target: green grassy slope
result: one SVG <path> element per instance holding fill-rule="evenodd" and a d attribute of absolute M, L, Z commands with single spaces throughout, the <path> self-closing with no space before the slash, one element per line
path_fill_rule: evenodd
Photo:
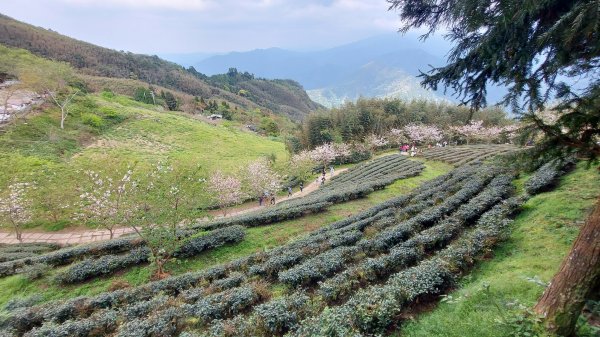
<path fill-rule="evenodd" d="M 18 120 L 0 135 L 0 186 L 5 186 L 14 176 L 25 180 L 40 179 L 39 173 L 45 171 L 55 176 L 56 191 L 62 193 L 69 202 L 76 203 L 76 185 L 81 169 L 101 170 L 127 166 L 136 163 L 136 170 L 141 170 L 156 162 L 170 160 L 174 165 L 189 166 L 201 165 L 201 174 L 207 174 L 217 169 L 232 173 L 246 163 L 263 156 L 275 155 L 280 162 L 288 157 L 284 144 L 242 130 L 226 122 L 216 126 L 199 121 L 182 113 L 165 112 L 156 107 L 140 103 L 123 96 L 101 94 L 82 97 L 71 108 L 72 115 L 66 120 L 65 130 L 59 128 L 59 110 L 49 105 L 33 113 L 25 119 Z"/>
<path fill-rule="evenodd" d="M 569 250 L 588 212 L 593 206 L 600 191 L 600 180 L 595 170 L 586 170 L 580 166 L 577 170 L 563 178 L 558 188 L 551 192 L 543 193 L 532 198 L 526 203 L 523 211 L 515 220 L 512 234 L 494 253 L 493 259 L 482 263 L 469 275 L 465 277 L 457 290 L 451 293 L 449 298 L 433 310 L 404 325 L 396 336 L 439 336 L 450 337 L 479 336 L 483 337 L 520 336 L 533 336 L 544 335 L 532 323 L 519 324 L 525 308 L 533 307 L 543 290 L 541 284 L 549 282 Z"/>

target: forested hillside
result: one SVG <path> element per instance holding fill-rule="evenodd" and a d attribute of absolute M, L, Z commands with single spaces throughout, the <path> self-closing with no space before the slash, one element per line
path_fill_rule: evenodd
<path fill-rule="evenodd" d="M 271 110 L 276 113 L 284 114 L 299 120 L 306 114 L 317 107 L 299 85 L 282 85 L 281 81 L 262 80 L 250 85 L 245 85 L 246 95 L 240 95 L 239 91 L 229 90 L 220 86 L 215 87 L 204 80 L 204 75 L 154 56 L 144 55 L 104 48 L 65 36 L 53 31 L 23 23 L 0 14 L 0 43 L 13 47 L 26 49 L 39 56 L 69 63 L 83 73 L 98 76 L 134 79 L 176 90 L 201 98 L 223 100 L 246 109 L 262 108 Z"/>
<path fill-rule="evenodd" d="M 216 87 L 237 94 L 274 111 L 280 111 L 294 120 L 301 121 L 306 114 L 305 111 L 312 111 L 321 107 L 320 105 L 312 101 L 299 83 L 292 80 L 283 80 L 281 79 L 269 80 L 262 78 L 257 78 L 252 74 L 245 72 L 241 73 L 235 68 L 230 68 L 226 74 L 221 74 L 205 77 L 207 82 Z M 204 76 L 200 73 L 196 72 L 194 68 L 191 67 L 187 70 L 199 76 Z"/>

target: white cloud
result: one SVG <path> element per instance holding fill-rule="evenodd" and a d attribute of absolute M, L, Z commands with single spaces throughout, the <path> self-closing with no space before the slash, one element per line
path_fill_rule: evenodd
<path fill-rule="evenodd" d="M 196 11 L 200 10 L 205 11 L 214 8 L 215 2 L 212 0 L 104 0 L 100 1 L 94 0 L 59 0 L 69 5 L 94 7 L 117 8 L 156 9 L 188 10 L 192 10 Z"/>

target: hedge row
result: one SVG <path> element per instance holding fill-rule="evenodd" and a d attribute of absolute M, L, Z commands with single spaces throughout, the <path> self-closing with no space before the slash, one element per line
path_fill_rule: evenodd
<path fill-rule="evenodd" d="M 59 249 L 61 247 L 57 244 L 51 243 L 20 243 L 18 244 L 0 244 L 0 254 L 11 253 L 25 252 L 30 253 L 34 253 L 38 254 L 47 252 Z"/>
<path fill-rule="evenodd" d="M 428 149 L 424 151 L 423 156 L 428 159 L 446 162 L 454 165 L 458 167 L 467 164 L 480 162 L 498 155 L 508 154 L 519 150 L 520 149 L 513 145 L 466 145 L 464 146 L 454 146 L 439 148 Z"/>
<path fill-rule="evenodd" d="M 454 214 L 463 216 L 463 220 L 452 217 L 444 220 L 439 224 L 424 231 L 409 240 L 401 242 L 386 254 L 365 260 L 357 265 L 363 268 L 354 271 L 355 281 L 361 284 L 344 288 L 344 278 L 337 277 L 345 274 L 354 268 L 350 269 L 324 282 L 319 283 L 319 288 L 312 299 L 300 297 L 305 293 L 297 293 L 264 303 L 259 308 L 269 307 L 268 311 L 259 310 L 257 305 L 249 315 L 242 315 L 223 321 L 218 321 L 202 334 L 190 334 L 185 336 L 266 336 L 281 335 L 297 329 L 301 320 L 311 316 L 319 317 L 331 309 L 322 310 L 319 298 L 331 301 L 338 301 L 348 296 L 357 289 L 384 280 L 390 275 L 418 262 L 426 256 L 425 251 L 434 250 L 448 242 L 463 230 L 465 215 L 472 214 L 463 210 L 470 208 L 477 208 L 482 212 L 489 208 L 500 193 L 506 195 L 512 188 L 510 179 L 496 178 L 480 193 L 467 204 L 463 205 Z M 515 203 L 507 202 L 494 207 L 479 218 L 476 226 L 480 227 L 490 222 L 494 224 L 497 218 L 508 216 L 516 207 Z M 327 336 L 333 331 L 332 336 L 354 336 L 362 335 L 355 331 L 345 330 L 338 334 L 329 326 L 320 326 L 302 336 Z M 328 294 L 325 284 L 339 286 L 346 293 Z M 423 278 L 413 286 L 415 290 L 435 282 L 431 279 Z M 325 262 L 326 258 L 315 258 L 306 261 L 314 261 L 314 263 L 328 266 L 330 262 Z M 431 269 L 429 265 L 421 263 L 421 269 Z M 309 273 L 310 268 L 299 268 Z M 377 300 L 373 306 L 382 305 Z M 371 335 L 371 331 L 366 330 L 364 334 Z M 505 192 L 495 192 L 500 188 Z M 485 206 L 484 198 L 489 202 Z M 348 249 L 356 247 L 342 247 Z M 476 239 L 482 239 L 480 235 Z M 299 300 L 294 302 L 297 296 Z"/>
<path fill-rule="evenodd" d="M 477 223 L 475 230 L 466 234 L 443 250 L 437 253 L 431 258 L 415 266 L 397 273 L 388 279 L 384 284 L 371 286 L 357 292 L 344 304 L 338 307 L 331 307 L 324 310 L 318 316 L 305 319 L 297 330 L 288 336 L 355 336 L 383 334 L 393 324 L 397 323 L 398 316 L 402 309 L 416 299 L 425 296 L 439 294 L 453 285 L 455 278 L 468 269 L 476 259 L 499 240 L 509 224 L 507 217 L 519 203 L 511 202 L 507 204 L 498 205 L 483 215 Z"/>
<path fill-rule="evenodd" d="M 535 171 L 531 177 L 524 183 L 525 190 L 528 194 L 533 195 L 552 189 L 555 185 L 558 179 L 559 178 L 575 166 L 575 160 L 571 158 L 566 159 L 558 159 L 552 160 L 543 165 Z"/>
<path fill-rule="evenodd" d="M 83 257 L 92 256 L 99 256 L 107 254 L 113 254 L 131 250 L 141 245 L 142 241 L 138 239 L 114 239 L 107 241 L 60 249 L 52 252 L 32 257 L 0 263 L 0 277 L 12 275 L 16 273 L 25 266 L 29 265 L 44 264 L 52 266 L 59 266 L 68 264 Z"/>
<path fill-rule="evenodd" d="M 185 274 L 134 288 L 118 290 L 91 297 L 84 297 L 14 310 L 6 319 L 0 319 L 0 328 L 15 335 L 64 326 L 68 332 L 72 322 L 85 321 L 84 327 L 98 321 L 98 333 L 118 335 L 131 336 L 171 335 L 175 335 L 191 323 L 188 319 L 193 314 L 200 318 L 195 326 L 214 331 L 219 325 L 231 331 L 232 327 L 247 321 L 253 324 L 247 336 L 280 334 L 296 329 L 303 318 L 320 314 L 321 306 L 318 296 L 311 298 L 305 294 L 296 301 L 292 294 L 266 302 L 266 294 L 252 287 L 250 282 L 260 278 L 274 280 L 289 277 L 289 284 L 300 284 L 306 287 L 316 287 L 318 279 L 324 281 L 352 267 L 350 262 L 361 263 L 367 259 L 364 253 L 364 244 L 379 235 L 416 217 L 423 221 L 422 229 L 433 226 L 449 215 L 455 214 L 472 200 L 473 205 L 483 204 L 483 198 L 477 198 L 498 180 L 500 171 L 481 168 L 459 169 L 433 183 L 425 184 L 406 197 L 396 198 L 354 217 L 352 221 L 340 221 L 322 230 L 269 251 L 252 254 L 204 272 Z M 116 312 L 116 328 L 96 320 L 84 321 L 106 312 Z M 375 256 L 386 254 L 400 258 L 400 250 L 393 250 L 413 234 L 409 234 L 383 253 L 374 252 Z M 479 191 L 465 200 L 465 193 L 475 187 L 474 181 L 479 182 Z M 411 241 L 419 245 L 433 244 L 434 240 L 426 240 L 424 236 L 422 241 Z M 368 240 L 362 239 L 366 229 L 375 236 Z M 432 230 L 424 233 L 430 236 L 444 233 Z M 421 202 L 417 202 L 416 196 L 428 196 Z M 416 249 L 413 255 L 416 260 L 421 258 Z M 437 208 L 443 205 L 446 214 Z M 222 307 L 217 303 L 230 303 Z M 465 217 L 472 213 L 464 211 Z M 247 292 L 249 286 L 254 292 Z"/>
<path fill-rule="evenodd" d="M 146 246 L 141 246 L 130 251 L 129 253 L 121 255 L 114 255 L 110 254 L 101 256 L 97 258 L 90 258 L 71 266 L 57 275 L 56 280 L 60 283 L 67 284 L 85 281 L 91 278 L 111 274 L 117 271 L 136 265 L 148 262 L 151 255 L 150 251 Z M 194 256 L 204 251 L 218 247 L 228 243 L 233 243 L 242 241 L 245 236 L 245 228 L 240 226 L 233 226 L 227 228 L 219 229 L 202 236 L 188 239 L 178 250 L 175 254 L 176 257 L 181 258 Z"/>

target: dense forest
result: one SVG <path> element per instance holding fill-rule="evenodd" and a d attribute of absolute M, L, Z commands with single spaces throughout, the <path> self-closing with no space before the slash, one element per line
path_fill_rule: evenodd
<path fill-rule="evenodd" d="M 411 123 L 434 125 L 442 129 L 455 125 L 463 125 L 468 122 L 470 113 L 469 108 L 444 102 L 426 101 L 420 100 L 406 101 L 399 99 L 384 99 L 372 98 L 370 99 L 360 99 L 356 102 L 349 102 L 340 107 L 325 111 L 319 111 L 311 114 L 305 118 L 301 132 L 294 137 L 290 138 L 288 146 L 292 149 L 311 148 L 329 142 L 359 142 L 371 134 L 381 134 L 393 128 L 399 128 Z M 501 126 L 511 123 L 504 110 L 498 107 L 492 107 L 476 111 L 472 119 L 482 121 L 485 126 Z"/>
<path fill-rule="evenodd" d="M 133 79 L 179 91 L 199 98 L 208 99 L 224 100 L 231 104 L 247 109 L 261 108 L 270 110 L 276 113 L 286 115 L 296 120 L 301 120 L 304 115 L 317 108 L 317 104 L 311 101 L 298 83 L 277 80 L 273 81 L 253 78 L 248 81 L 235 80 L 240 89 L 232 90 L 234 86 L 227 86 L 217 76 L 211 80 L 192 69 L 186 69 L 174 63 L 166 61 L 155 56 L 137 54 L 105 48 L 64 36 L 56 32 L 24 23 L 0 14 L 0 43 L 9 46 L 28 50 L 39 56 L 55 60 L 67 62 L 83 73 L 96 76 Z M 227 74 L 222 76 L 231 77 Z"/>

